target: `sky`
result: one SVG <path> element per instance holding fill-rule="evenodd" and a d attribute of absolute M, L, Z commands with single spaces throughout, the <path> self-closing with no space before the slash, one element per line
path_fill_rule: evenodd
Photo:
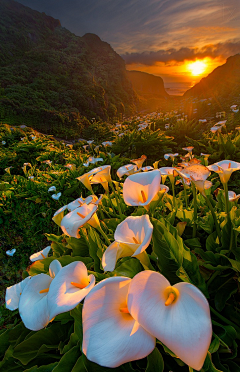
<path fill-rule="evenodd" d="M 104 41 L 108 42 L 119 55 L 125 60 L 127 69 L 145 71 L 162 77 L 165 83 L 180 82 L 186 82 L 191 86 L 218 66 L 224 64 L 227 58 L 240 52 L 240 0 L 18 0 L 23 4 L 60 20 L 62 25 L 78 36 L 82 36 L 86 33 L 95 33 Z M 198 61 L 198 65 L 192 65 L 194 61 Z"/>

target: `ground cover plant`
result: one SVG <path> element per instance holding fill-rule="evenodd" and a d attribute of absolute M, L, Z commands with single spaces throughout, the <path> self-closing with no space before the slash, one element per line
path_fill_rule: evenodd
<path fill-rule="evenodd" d="M 95 138 L 73 143 L 60 142 L 49 136 L 43 136 L 30 128 L 1 125 L 0 182 L 1 263 L 2 279 L 1 289 L 2 311 L 0 338 L 1 368 L 6 371 L 163 371 L 239 371 L 238 347 L 240 338 L 239 291 L 240 254 L 239 249 L 240 211 L 238 206 L 240 158 L 238 149 L 239 135 L 237 117 L 220 124 L 206 126 L 201 139 L 191 138 L 186 126 L 185 142 L 178 144 L 174 135 L 168 136 L 167 117 L 173 118 L 170 127 L 177 125 L 176 113 L 154 114 L 107 126 L 112 137 L 100 142 L 94 130 Z"/>

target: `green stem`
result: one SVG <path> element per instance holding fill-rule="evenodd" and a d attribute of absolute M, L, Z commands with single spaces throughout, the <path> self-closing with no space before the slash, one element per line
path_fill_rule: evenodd
<path fill-rule="evenodd" d="M 215 271 L 210 278 L 207 283 L 208 288 L 209 286 L 215 278 L 219 275 L 219 271 Z"/>
<path fill-rule="evenodd" d="M 125 216 L 123 214 L 122 212 L 120 200 L 120 196 L 118 196 L 116 192 L 112 181 L 109 181 L 110 184 L 113 191 L 117 206 L 119 214 L 120 214 L 121 218 Z"/>
<path fill-rule="evenodd" d="M 221 232 L 217 219 L 215 212 L 211 203 L 207 196 L 204 196 L 208 206 L 212 214 L 213 219 L 215 224 L 217 235 L 218 235 L 219 243 L 221 242 Z"/>
<path fill-rule="evenodd" d="M 173 197 L 173 204 L 174 210 L 176 208 L 175 203 L 175 187 L 174 182 L 175 184 L 175 178 L 172 182 L 171 180 L 172 191 Z"/>
<path fill-rule="evenodd" d="M 194 218 L 193 233 L 192 238 L 195 238 L 196 237 L 197 227 L 196 221 L 197 219 L 197 203 L 196 190 L 195 186 L 192 181 L 191 183 L 192 185 L 193 196 L 194 206 Z"/>
<path fill-rule="evenodd" d="M 97 229 L 98 232 L 99 230 L 99 232 L 104 238 L 108 246 L 111 244 L 111 243 L 104 231 L 102 229 L 100 225 Z"/>
<path fill-rule="evenodd" d="M 186 208 L 188 208 L 188 204 L 187 191 L 185 183 L 183 178 L 181 176 L 182 180 L 182 183 L 184 188 L 184 192 L 185 200 Z"/>
<path fill-rule="evenodd" d="M 225 211 L 227 215 L 227 218 L 230 219 L 229 212 L 229 203 L 228 190 L 228 186 L 227 182 L 225 183 L 223 183 L 224 190 L 225 196 Z"/>

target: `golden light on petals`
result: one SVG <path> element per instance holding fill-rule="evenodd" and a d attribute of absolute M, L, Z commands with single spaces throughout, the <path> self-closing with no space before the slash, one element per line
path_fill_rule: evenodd
<path fill-rule="evenodd" d="M 129 311 L 127 307 L 122 307 L 124 308 L 120 308 L 120 312 L 124 313 L 129 314 Z"/>

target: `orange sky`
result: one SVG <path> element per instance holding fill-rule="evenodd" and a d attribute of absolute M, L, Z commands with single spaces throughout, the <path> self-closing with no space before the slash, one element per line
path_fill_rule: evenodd
<path fill-rule="evenodd" d="M 206 76 L 210 73 L 217 67 L 225 63 L 227 59 L 221 58 L 215 58 L 207 57 L 203 59 L 190 60 L 186 60 L 182 62 L 169 62 L 167 65 L 163 62 L 156 62 L 154 65 L 136 64 L 137 63 L 125 65 L 128 70 L 136 70 L 145 72 L 159 76 L 161 76 L 165 82 L 172 82 L 170 81 L 178 82 L 182 81 L 186 82 L 190 82 L 196 84 L 202 78 Z M 197 61 L 203 62 L 202 73 L 198 68 L 191 70 L 191 64 Z"/>

